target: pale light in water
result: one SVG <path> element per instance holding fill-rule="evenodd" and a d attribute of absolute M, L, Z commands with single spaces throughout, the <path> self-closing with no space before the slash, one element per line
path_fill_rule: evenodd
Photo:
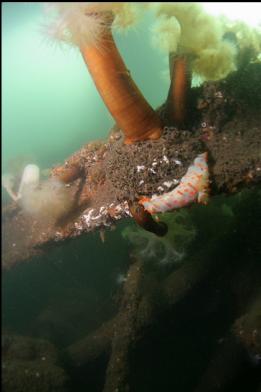
<path fill-rule="evenodd" d="M 261 27 L 261 2 L 246 2 L 242 3 L 234 2 L 217 2 L 211 3 L 207 2 L 205 3 L 201 3 L 208 13 L 216 16 L 223 15 L 227 17 L 231 20 L 241 20 L 252 26 L 257 26 Z"/>

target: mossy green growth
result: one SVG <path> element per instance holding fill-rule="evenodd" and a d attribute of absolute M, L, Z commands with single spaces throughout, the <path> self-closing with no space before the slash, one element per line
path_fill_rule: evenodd
<path fill-rule="evenodd" d="M 133 246 L 133 255 L 137 257 L 141 258 L 145 261 L 155 261 L 160 264 L 168 264 L 180 262 L 184 258 L 186 249 L 195 237 L 196 231 L 194 226 L 190 218 L 190 214 L 187 210 L 183 209 L 170 213 L 165 213 L 160 216 L 160 221 L 165 222 L 168 226 L 168 233 L 163 237 L 159 237 L 152 233 L 146 231 L 133 224 L 125 228 L 122 233 L 123 238 L 129 241 Z"/>

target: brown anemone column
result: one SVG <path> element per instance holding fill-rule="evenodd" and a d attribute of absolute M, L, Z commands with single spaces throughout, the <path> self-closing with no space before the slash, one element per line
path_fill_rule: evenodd
<path fill-rule="evenodd" d="M 179 126 L 183 126 L 186 118 L 187 110 L 187 106 L 188 94 L 191 83 L 191 73 L 189 65 L 189 60 L 187 57 L 180 55 L 175 56 L 172 54 L 170 54 L 170 69 L 171 83 L 167 100 L 167 109 L 168 115 L 175 125 Z"/>
<path fill-rule="evenodd" d="M 121 57 L 116 46 L 112 35 L 110 26 L 108 26 L 102 35 L 99 40 L 99 46 L 95 45 L 89 45 L 80 48 L 85 62 L 98 90 L 108 109 L 119 126 L 125 135 L 125 143 L 130 144 L 137 141 L 151 139 L 158 139 L 161 135 L 162 129 L 160 120 L 156 113 L 146 100 L 133 80 Z"/>

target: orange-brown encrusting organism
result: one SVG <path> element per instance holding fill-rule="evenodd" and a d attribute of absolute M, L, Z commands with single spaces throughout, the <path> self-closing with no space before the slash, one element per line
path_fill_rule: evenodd
<path fill-rule="evenodd" d="M 67 184 L 75 180 L 81 176 L 81 170 L 80 166 L 76 165 L 71 165 L 69 166 L 59 166 L 53 169 L 53 171 L 52 175 L 60 181 L 66 184 Z"/>

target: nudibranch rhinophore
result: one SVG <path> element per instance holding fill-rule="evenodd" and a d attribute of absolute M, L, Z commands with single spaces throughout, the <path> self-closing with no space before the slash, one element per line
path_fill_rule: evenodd
<path fill-rule="evenodd" d="M 142 197 L 138 202 L 143 205 L 146 211 L 150 212 L 152 214 L 168 211 L 184 207 L 195 201 L 203 204 L 207 204 L 208 199 L 209 175 L 207 161 L 207 153 L 205 152 L 196 157 L 192 165 L 190 165 L 185 175 L 181 179 L 179 185 L 171 191 L 160 195 L 154 195 L 150 198 L 146 197 Z"/>
<path fill-rule="evenodd" d="M 153 233 L 158 236 L 162 236 L 161 237 L 166 235 L 168 231 L 168 227 L 165 222 L 157 222 L 152 218 L 151 214 L 147 212 L 143 206 L 135 202 L 130 201 L 129 200 L 128 205 L 131 215 L 138 225 L 142 227 L 145 230 Z"/>

